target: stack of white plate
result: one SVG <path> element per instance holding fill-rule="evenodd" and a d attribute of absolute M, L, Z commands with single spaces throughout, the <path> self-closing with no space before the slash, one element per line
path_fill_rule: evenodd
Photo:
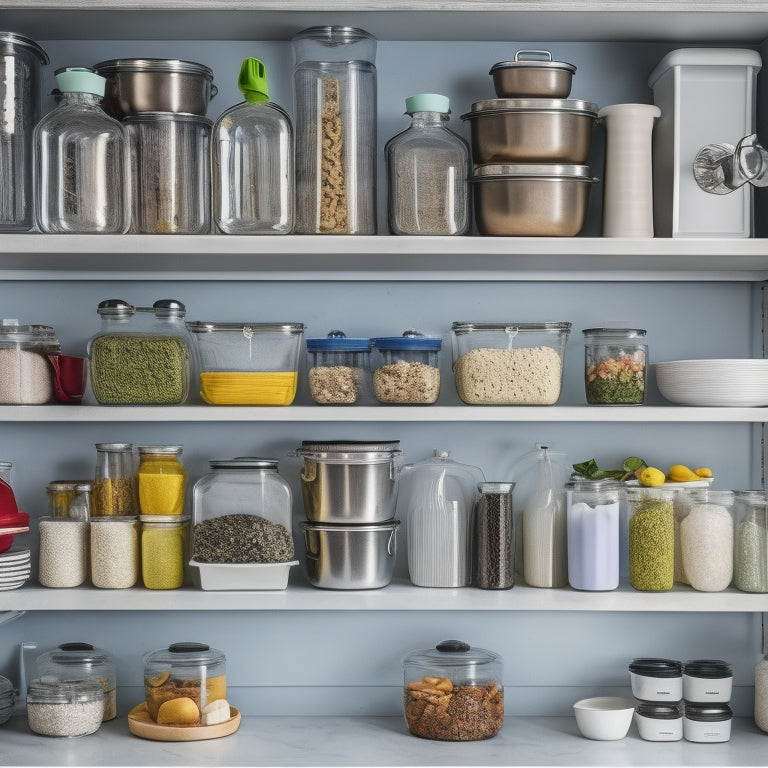
<path fill-rule="evenodd" d="M 0 554 L 0 591 L 5 591 L 15 589 L 21 587 L 25 582 L 29 580 L 31 572 L 30 555 L 30 550 L 27 548 L 14 548 Z"/>
<path fill-rule="evenodd" d="M 688 405 L 703 406 L 755 407 L 768 406 L 768 359 L 714 359 L 710 360 L 684 360 L 659 362 L 655 364 L 657 384 L 662 395 L 671 402 Z"/>
<path fill-rule="evenodd" d="M 7 678 L 0 676 L 0 724 L 5 723 L 11 716 L 13 711 L 15 700 L 15 691 L 12 684 Z"/>

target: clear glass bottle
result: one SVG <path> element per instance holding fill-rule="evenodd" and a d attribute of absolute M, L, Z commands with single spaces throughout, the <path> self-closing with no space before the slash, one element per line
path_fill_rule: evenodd
<path fill-rule="evenodd" d="M 397 235 L 461 235 L 467 233 L 471 225 L 468 176 L 470 171 L 470 154 L 467 142 L 447 127 L 450 113 L 449 98 L 438 94 L 419 94 L 406 98 L 406 113 L 412 117 L 410 127 L 389 140 L 385 146 L 388 187 L 388 220 L 390 233 Z"/>
<path fill-rule="evenodd" d="M 377 83 L 375 62 L 376 40 L 364 30 L 341 26 L 321 26 L 302 30 L 292 40 L 296 61 L 294 73 L 296 148 L 296 232 L 302 234 L 346 234 L 371 235 L 376 233 L 377 105 Z"/>
<path fill-rule="evenodd" d="M 645 341 L 646 330 L 642 329 L 616 328 L 591 328 L 583 330 L 585 349 L 585 386 L 587 403 L 598 405 L 637 405 L 644 403 L 646 387 L 647 345 Z"/>
<path fill-rule="evenodd" d="M 136 492 L 136 476 L 132 443 L 98 443 L 94 445 L 97 451 L 92 503 L 92 515 L 97 516 L 136 516 L 138 511 Z"/>
<path fill-rule="evenodd" d="M 100 105 L 105 89 L 106 79 L 87 68 L 64 68 L 56 72 L 57 85 L 61 95 L 61 103 L 39 121 L 34 131 L 35 172 L 36 184 L 35 205 L 38 228 L 45 233 L 115 234 L 126 233 L 129 224 L 128 193 L 127 137 L 122 124 L 104 112 Z"/>
<path fill-rule="evenodd" d="M 736 527 L 734 542 L 734 586 L 741 591 L 751 593 L 768 593 L 768 492 L 761 490 L 735 491 Z M 766 696 L 768 696 L 768 686 L 766 686 Z M 768 714 L 765 722 L 768 723 Z"/>
<path fill-rule="evenodd" d="M 630 584 L 635 590 L 652 592 L 667 591 L 671 589 L 674 582 L 675 560 L 675 520 L 674 503 L 677 490 L 660 487 L 633 487 L 626 489 L 628 509 L 628 547 Z"/>
<path fill-rule="evenodd" d="M 291 232 L 295 222 L 294 155 L 293 128 L 289 117 L 283 109 L 269 100 L 265 65 L 260 60 L 248 57 L 242 63 L 237 85 L 246 100 L 222 112 L 214 125 L 212 133 L 212 168 L 213 214 L 216 227 L 225 234 L 285 234 Z"/>
<path fill-rule="evenodd" d="M 514 541 L 512 495 L 515 484 L 510 482 L 482 482 L 477 485 L 478 494 L 473 515 L 472 556 L 472 585 L 482 589 L 508 589 L 514 587 Z"/>
<path fill-rule="evenodd" d="M 137 476 L 139 511 L 142 516 L 156 515 L 161 516 L 181 515 L 183 513 L 187 478 L 187 471 L 179 459 L 183 450 L 183 446 L 142 446 L 138 447 L 139 457 L 139 464 Z"/>

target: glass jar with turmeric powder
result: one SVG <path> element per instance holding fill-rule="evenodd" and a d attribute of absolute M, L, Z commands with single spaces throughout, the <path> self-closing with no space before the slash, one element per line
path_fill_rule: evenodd
<path fill-rule="evenodd" d="M 156 515 L 163 517 L 183 514 L 187 474 L 186 470 L 179 459 L 184 447 L 173 445 L 139 446 L 138 490 L 140 514 L 147 516 Z"/>
<path fill-rule="evenodd" d="M 141 525 L 141 567 L 143 583 L 146 588 L 155 590 L 174 589 L 183 586 L 188 558 L 189 516 L 175 516 L 143 515 L 139 518 Z"/>

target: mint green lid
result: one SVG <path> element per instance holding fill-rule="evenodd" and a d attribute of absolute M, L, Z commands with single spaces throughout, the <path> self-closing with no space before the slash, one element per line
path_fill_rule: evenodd
<path fill-rule="evenodd" d="M 59 90 L 63 93 L 71 92 L 88 93 L 93 94 L 99 97 L 104 97 L 106 79 L 88 68 L 76 67 L 66 67 L 56 72 L 55 75 Z"/>
<path fill-rule="evenodd" d="M 420 112 L 429 111 L 450 114 L 449 98 L 443 95 L 427 93 L 414 95 L 406 98 L 406 113 L 410 115 L 416 112 Z"/>
<path fill-rule="evenodd" d="M 243 94 L 247 102 L 251 104 L 267 102 L 269 98 L 268 88 L 266 76 L 266 67 L 260 60 L 253 58 L 247 58 L 243 60 L 238 80 L 238 88 Z"/>

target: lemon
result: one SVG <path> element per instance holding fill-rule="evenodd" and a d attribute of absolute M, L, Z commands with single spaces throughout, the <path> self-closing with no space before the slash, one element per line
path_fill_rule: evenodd
<path fill-rule="evenodd" d="M 156 674 L 145 677 L 145 685 L 149 687 L 158 687 L 167 681 L 170 675 L 170 671 L 164 671 Z"/>
<path fill-rule="evenodd" d="M 218 700 L 226 698 L 226 675 L 219 675 L 206 679 L 206 698 L 208 702 L 212 702 Z"/>
<path fill-rule="evenodd" d="M 660 486 L 665 482 L 665 473 L 658 469 L 653 467 L 646 467 L 640 471 L 638 478 L 640 485 L 649 487 Z"/>
<path fill-rule="evenodd" d="M 694 470 L 695 474 L 699 477 L 704 478 L 712 478 L 713 474 L 711 469 L 707 467 L 702 467 Z"/>
<path fill-rule="evenodd" d="M 167 700 L 160 705 L 157 716 L 157 723 L 169 725 L 194 724 L 199 722 L 200 718 L 200 712 L 198 707 L 193 699 L 186 697 L 181 697 L 175 699 Z"/>

